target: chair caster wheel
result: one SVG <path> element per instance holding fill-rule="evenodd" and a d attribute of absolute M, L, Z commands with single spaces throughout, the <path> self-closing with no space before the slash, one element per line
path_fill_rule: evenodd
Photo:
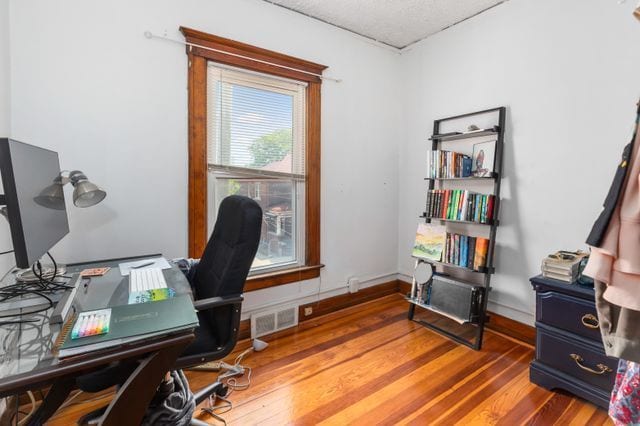
<path fill-rule="evenodd" d="M 223 398 L 226 397 L 226 396 L 228 392 L 228 386 L 226 385 L 222 385 L 218 387 L 215 392 L 216 395 Z"/>

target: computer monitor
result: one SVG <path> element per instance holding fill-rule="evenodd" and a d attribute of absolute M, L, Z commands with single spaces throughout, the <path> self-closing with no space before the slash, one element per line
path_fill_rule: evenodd
<path fill-rule="evenodd" d="M 5 195 L 0 197 L 0 204 L 6 205 L 6 216 L 9 222 L 17 268 L 29 268 L 45 254 L 69 232 L 68 219 L 61 185 L 59 160 L 56 152 L 6 138 L 0 138 L 0 172 Z M 49 196 L 53 192 L 57 197 Z"/>

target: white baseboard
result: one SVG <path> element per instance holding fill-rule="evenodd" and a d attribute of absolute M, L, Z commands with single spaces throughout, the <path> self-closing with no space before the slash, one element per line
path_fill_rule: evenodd
<path fill-rule="evenodd" d="M 245 300 L 241 317 L 242 320 L 247 319 L 254 313 L 281 306 L 294 304 L 301 305 L 315 302 L 332 297 L 348 293 L 348 286 L 346 283 L 337 285 L 334 287 L 323 290 L 319 278 L 309 280 L 245 293 Z M 363 289 L 377 285 L 397 279 L 397 273 L 393 272 L 370 277 L 361 278 L 360 281 L 359 289 Z"/>

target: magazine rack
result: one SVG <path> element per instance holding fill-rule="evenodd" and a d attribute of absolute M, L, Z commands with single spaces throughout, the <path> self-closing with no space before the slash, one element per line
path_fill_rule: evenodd
<path fill-rule="evenodd" d="M 473 233 L 473 227 L 489 227 L 486 267 L 479 271 L 461 266 L 442 262 L 437 262 L 425 259 L 417 259 L 416 264 L 423 262 L 430 264 L 434 277 L 442 276 L 459 283 L 481 288 L 483 290 L 479 301 L 480 307 L 476 320 L 450 326 L 451 316 L 423 302 L 417 298 L 418 285 L 414 279 L 412 284 L 411 293 L 406 296 L 409 304 L 408 319 L 415 321 L 460 343 L 477 350 L 481 349 L 485 323 L 487 319 L 487 302 L 490 289 L 491 277 L 495 270 L 493 265 L 496 231 L 499 224 L 500 200 L 500 186 L 502 174 L 504 138 L 506 115 L 506 107 L 499 107 L 436 120 L 433 126 L 433 135 L 428 139 L 432 141 L 432 150 L 440 150 L 443 142 L 463 141 L 472 138 L 480 138 L 484 141 L 495 141 L 495 154 L 492 173 L 488 176 L 476 176 L 445 178 L 433 177 L 425 178 L 429 183 L 428 190 L 443 189 L 445 185 L 456 185 L 455 189 L 465 189 L 458 187 L 464 184 L 485 185 L 483 192 L 488 192 L 486 185 L 493 183 L 492 193 L 495 197 L 494 203 L 493 218 L 489 223 L 478 223 L 430 217 L 426 213 L 421 217 L 427 224 L 436 221 L 443 223 L 455 223 L 459 226 L 468 226 Z M 498 122 L 487 128 L 466 132 L 440 133 L 443 127 L 473 119 L 485 120 L 490 119 Z M 426 310 L 426 318 L 416 318 L 416 307 Z M 459 276 L 471 274 L 473 280 L 465 280 Z"/>

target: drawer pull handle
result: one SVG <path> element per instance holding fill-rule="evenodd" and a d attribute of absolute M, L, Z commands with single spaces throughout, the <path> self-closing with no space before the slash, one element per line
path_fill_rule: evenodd
<path fill-rule="evenodd" d="M 597 364 L 597 370 L 592 369 L 583 365 L 584 359 L 580 355 L 574 354 L 570 354 L 570 356 L 576 363 L 579 368 L 586 371 L 597 375 L 601 375 L 612 372 L 612 369 L 607 366 L 603 364 Z"/>
<path fill-rule="evenodd" d="M 582 316 L 581 321 L 584 326 L 588 328 L 594 329 L 598 329 L 599 327 L 599 322 L 597 318 L 597 317 L 592 314 L 586 314 Z"/>

